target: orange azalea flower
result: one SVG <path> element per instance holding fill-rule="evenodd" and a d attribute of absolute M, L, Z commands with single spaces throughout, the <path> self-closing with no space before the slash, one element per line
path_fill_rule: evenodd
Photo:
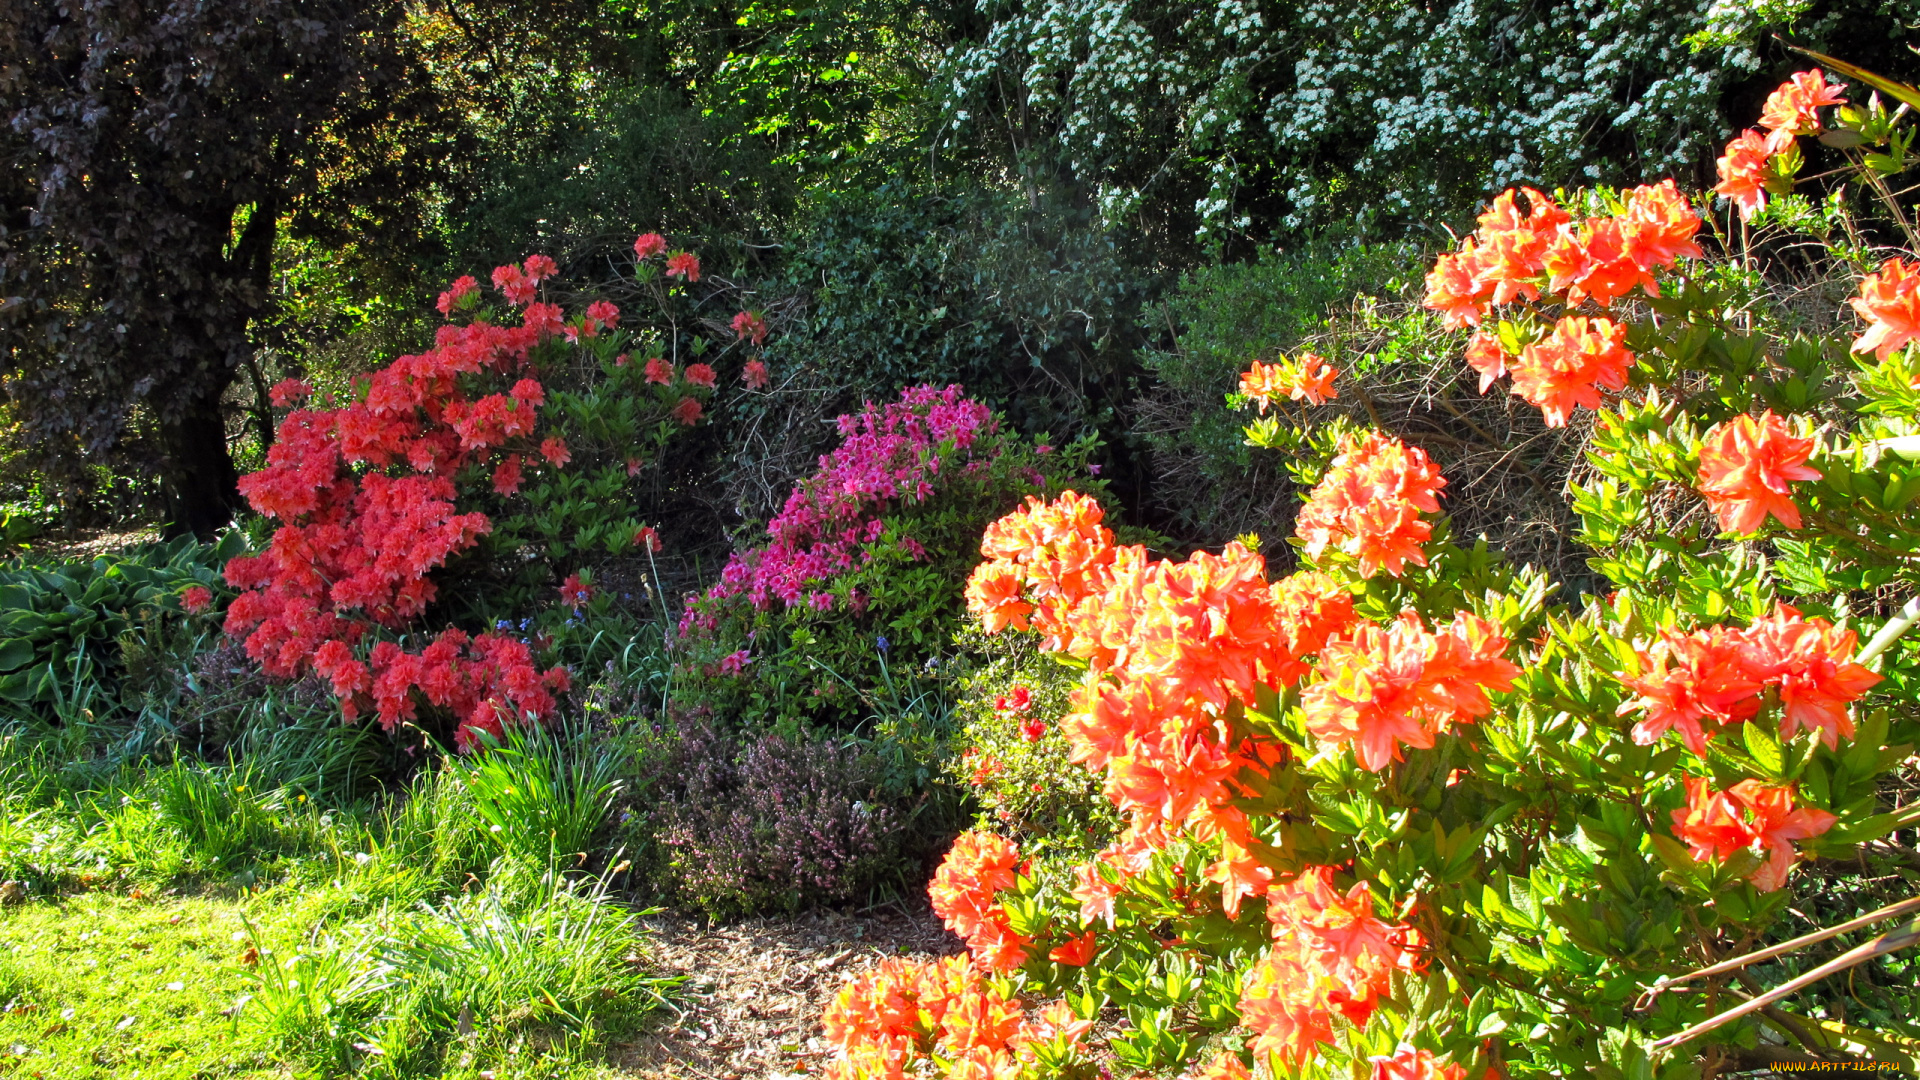
<path fill-rule="evenodd" d="M 1770 131 L 1767 143 L 1770 151 L 1776 153 L 1786 150 L 1796 136 L 1819 134 L 1823 129 L 1817 110 L 1821 107 L 1844 104 L 1847 100 L 1839 94 L 1846 88 L 1845 84 L 1828 85 L 1820 68 L 1794 74 L 1771 93 L 1764 104 L 1759 123 Z"/>
<path fill-rule="evenodd" d="M 1273 1054 L 1296 1068 L 1317 1053 L 1317 1043 L 1332 1043 L 1332 1019 L 1336 1011 L 1358 1027 L 1364 1025 L 1390 989 L 1392 972 L 1418 969 L 1420 960 L 1411 945 L 1418 938 L 1408 927 L 1389 924 L 1375 917 L 1369 885 L 1361 881 L 1343 896 L 1332 887 L 1332 867 L 1309 867 L 1290 882 L 1270 889 L 1268 912 L 1274 931 L 1275 946 L 1245 976 L 1241 1001 L 1242 1023 L 1258 1035 L 1252 1050 L 1258 1056 Z"/>
<path fill-rule="evenodd" d="M 1377 1056 L 1370 1059 L 1374 1065 L 1371 1080 L 1463 1080 L 1466 1070 L 1462 1065 L 1450 1062 L 1443 1064 L 1429 1051 L 1402 1044 L 1391 1057 Z"/>
<path fill-rule="evenodd" d="M 1318 486 L 1313 491 L 1297 517 L 1296 534 L 1305 541 L 1308 556 L 1317 557 L 1330 546 L 1355 558 L 1364 577 L 1384 570 L 1398 577 L 1406 560 L 1427 565 L 1421 546 L 1431 535 L 1431 525 L 1419 515 L 1439 511 L 1437 495 L 1446 482 L 1424 451 L 1374 430 L 1362 436 L 1350 436 Z"/>
<path fill-rule="evenodd" d="M 1757 418 L 1742 413 L 1708 432 L 1700 453 L 1698 486 L 1725 532 L 1746 534 L 1756 532 L 1770 514 L 1789 530 L 1802 526 L 1800 511 L 1790 495 L 1793 481 L 1819 479 L 1823 475 L 1805 464 L 1815 446 L 1812 438 L 1794 438 L 1781 419 L 1769 409 Z"/>
<path fill-rule="evenodd" d="M 1689 844 L 1694 858 L 1700 861 L 1726 857 L 1757 845 L 1765 851 L 1768 860 L 1747 879 L 1763 892 L 1775 891 L 1783 885 L 1798 854 L 1792 842 L 1823 834 L 1838 820 L 1832 813 L 1812 808 L 1795 808 L 1792 785 L 1767 785 L 1755 779 L 1743 780 L 1724 792 L 1715 792 L 1705 778 L 1689 777 L 1685 779 L 1687 806 L 1670 813 L 1676 837 Z"/>
<path fill-rule="evenodd" d="M 1747 129 L 1730 141 L 1716 165 L 1720 180 L 1712 191 L 1728 198 L 1740 211 L 1742 220 L 1749 220 L 1764 207 L 1766 200 L 1766 163 L 1771 154 L 1766 139 L 1753 129 Z"/>
<path fill-rule="evenodd" d="M 1861 284 L 1860 295 L 1850 301 L 1856 312 L 1869 323 L 1868 329 L 1851 345 L 1854 353 L 1873 351 L 1878 359 L 1883 361 L 1895 350 L 1920 337 L 1920 263 L 1911 263 L 1899 258 L 1890 258 L 1883 263 L 1879 272 L 1865 276 Z"/>
<path fill-rule="evenodd" d="M 1686 199 L 1680 194 L 1674 181 L 1670 178 L 1657 185 L 1644 185 L 1631 190 L 1626 194 L 1627 208 L 1621 225 L 1627 255 L 1643 268 L 1674 266 L 1679 258 L 1700 258 L 1704 255 L 1694 238 L 1701 224 L 1700 218 Z"/>
<path fill-rule="evenodd" d="M 1402 757 L 1400 745 L 1431 749 L 1436 735 L 1450 725 L 1480 717 L 1493 709 L 1484 691 L 1507 692 L 1520 670 L 1503 657 L 1508 641 L 1489 623 L 1467 612 L 1457 613 L 1455 623 L 1436 634 L 1425 631 L 1417 614 L 1409 611 L 1387 627 L 1362 622 L 1351 637 L 1328 644 L 1320 659 L 1321 679 L 1304 692 L 1301 703 L 1308 728 L 1318 738 L 1336 745 L 1353 744 L 1359 764 L 1373 772 Z"/>
<path fill-rule="evenodd" d="M 988 969 L 1003 972 L 1017 967 L 1024 961 L 1027 939 L 1010 931 L 1005 910 L 995 901 L 995 893 L 1014 886 L 1020 854 L 1012 842 L 992 834 L 972 831 L 959 835 L 938 869 L 928 889 L 934 911 L 948 928 L 966 938 L 975 959 Z"/>
<path fill-rule="evenodd" d="M 1627 370 L 1636 360 L 1624 343 L 1627 328 L 1609 319 L 1566 315 L 1555 324 L 1552 333 L 1523 349 L 1519 358 L 1511 363 L 1513 393 L 1541 409 L 1548 426 L 1565 426 L 1572 410 L 1582 405 L 1597 409 L 1601 404 L 1599 388 L 1618 390 L 1625 387 Z"/>
<path fill-rule="evenodd" d="M 994 560 L 980 564 L 970 575 L 964 593 L 969 613 L 979 617 L 988 633 L 996 633 L 1009 626 L 1018 629 L 1027 629 L 1027 617 L 1034 609 L 1022 599 L 1024 577 L 1013 563 L 1005 560 Z"/>
<path fill-rule="evenodd" d="M 1501 193 L 1478 219 L 1480 245 L 1472 262 L 1476 285 L 1494 305 L 1507 304 L 1520 299 L 1537 299 L 1544 252 L 1570 217 L 1544 194 L 1532 188 L 1522 188 L 1530 208 L 1528 215 L 1520 215 L 1513 188 Z"/>
<path fill-rule="evenodd" d="M 1245 1065 L 1236 1054 L 1222 1049 L 1203 1066 L 1187 1074 L 1187 1080 L 1249 1080 L 1250 1075 Z"/>
<path fill-rule="evenodd" d="M 1311 405 L 1320 405 L 1338 396 L 1332 384 L 1336 372 L 1324 359 L 1312 353 L 1302 353 L 1297 359 L 1298 370 L 1297 379 L 1288 392 L 1291 399 L 1298 400 L 1304 399 Z"/>
<path fill-rule="evenodd" d="M 1070 967 L 1084 967 L 1093 959 L 1097 951 L 1095 931 L 1089 930 L 1077 937 L 1071 938 L 1065 943 L 1049 951 L 1048 955 L 1049 959 Z"/>
<path fill-rule="evenodd" d="M 1881 676 L 1853 661 L 1857 639 L 1852 631 L 1841 631 L 1825 619 L 1805 619 L 1797 609 L 1780 602 L 1772 615 L 1754 621 L 1742 636 L 1739 648 L 1742 666 L 1753 681 L 1778 686 L 1782 713 L 1779 737 L 1790 740 L 1799 730 L 1817 731 L 1829 750 L 1837 747 L 1838 738 L 1851 738 L 1855 730 L 1847 706 L 1883 680 Z"/>
<path fill-rule="evenodd" d="M 1426 307 L 1442 313 L 1444 326 L 1451 329 L 1477 325 L 1487 312 L 1487 301 L 1491 298 L 1492 289 L 1481 285 L 1477 278 L 1479 268 L 1474 237 L 1468 237 L 1457 252 L 1441 254 L 1425 280 L 1427 290 L 1424 302 Z"/>
<path fill-rule="evenodd" d="M 1639 695 L 1619 705 L 1620 716 L 1641 709 L 1646 715 L 1632 728 L 1632 738 L 1639 745 L 1650 745 L 1669 729 L 1678 729 L 1689 751 L 1704 756 L 1708 736 L 1699 723 L 1708 719 L 1722 725 L 1745 721 L 1757 712 L 1760 685 L 1742 662 L 1740 636 L 1726 627 L 1718 626 L 1683 634 L 1668 629 L 1649 651 L 1639 654 L 1640 676 L 1621 676 L 1621 681 Z"/>
<path fill-rule="evenodd" d="M 1483 394 L 1500 378 L 1508 373 L 1509 366 L 1514 358 L 1507 354 L 1496 335 L 1480 330 L 1473 334 L 1465 351 L 1465 358 L 1470 366 L 1481 375 L 1479 391 Z"/>
<path fill-rule="evenodd" d="M 1291 400 L 1305 400 L 1314 405 L 1324 404 L 1326 400 L 1338 397 L 1332 383 L 1336 373 L 1324 359 L 1312 353 L 1303 352 L 1295 359 L 1267 365 L 1256 360 L 1240 378 L 1240 392 L 1258 403 L 1260 412 L 1264 413 L 1273 399 L 1283 396 Z"/>
<path fill-rule="evenodd" d="M 1259 410 L 1263 415 L 1274 399 L 1285 395 L 1287 388 L 1284 366 L 1278 363 L 1268 364 L 1255 360 L 1240 378 L 1240 393 L 1257 403 Z"/>
<path fill-rule="evenodd" d="M 1284 658 L 1273 673 L 1282 684 L 1293 685 L 1308 669 L 1303 659 L 1318 654 L 1328 642 L 1348 632 L 1357 620 L 1352 595 L 1347 588 L 1328 575 L 1317 571 L 1301 571 L 1272 585 L 1270 591 L 1278 631 L 1285 639 Z"/>

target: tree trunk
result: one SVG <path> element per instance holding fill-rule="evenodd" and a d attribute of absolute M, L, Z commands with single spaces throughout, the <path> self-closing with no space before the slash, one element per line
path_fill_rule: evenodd
<path fill-rule="evenodd" d="M 207 540 L 231 522 L 242 504 L 237 487 L 238 475 L 226 442 L 225 422 L 219 405 L 224 386 L 191 403 L 180 416 L 161 424 L 160 433 L 167 457 L 162 467 L 166 483 L 169 520 L 163 527 L 163 535 L 170 538 L 190 533 Z"/>

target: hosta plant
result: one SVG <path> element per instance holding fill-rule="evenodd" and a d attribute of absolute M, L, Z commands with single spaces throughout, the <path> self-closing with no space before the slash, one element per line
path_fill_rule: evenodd
<path fill-rule="evenodd" d="M 1005 516 L 986 530 L 966 596 L 986 632 L 1027 632 L 1083 677 L 1043 734 L 1098 777 L 1123 823 L 1094 856 L 1032 850 L 989 828 L 961 836 L 930 886 L 934 910 L 968 942 L 968 962 L 886 964 L 844 986 L 824 1016 L 838 1077 L 897 1076 L 921 1067 L 952 1077 L 1144 1075 L 1394 1077 L 1699 1076 L 1839 1053 L 1901 1055 L 1901 1042 L 1782 1002 L 1712 1025 L 1718 1015 L 1765 989 L 1743 971 L 1668 982 L 1762 943 L 1787 911 L 1807 859 L 1866 860 L 1868 844 L 1920 823 L 1920 811 L 1887 805 L 1877 785 L 1920 737 L 1920 649 L 1900 636 L 1920 611 L 1920 488 L 1914 341 L 1920 340 L 1920 267 L 1896 256 L 1859 281 L 1855 326 L 1784 337 L 1753 277 L 1705 257 L 1712 235 L 1736 236 L 1748 191 L 1726 167 L 1727 213 L 1666 183 L 1557 199 L 1531 189 L 1502 193 L 1428 277 L 1428 304 L 1471 335 L 1463 358 L 1486 392 L 1500 384 L 1553 425 L 1592 424 L 1588 459 L 1565 481 L 1607 589 L 1579 596 L 1447 530 L 1448 476 L 1426 449 L 1353 421 L 1323 423 L 1342 376 L 1313 355 L 1253 366 L 1240 384 L 1255 444 L 1288 449 L 1310 490 L 1295 520 L 1290 573 L 1239 542 L 1174 561 L 1116 541 L 1099 504 L 1071 492 Z M 1810 71 L 1783 85 L 1766 107 L 1767 153 L 1874 111 L 1835 115 L 1841 91 Z"/>

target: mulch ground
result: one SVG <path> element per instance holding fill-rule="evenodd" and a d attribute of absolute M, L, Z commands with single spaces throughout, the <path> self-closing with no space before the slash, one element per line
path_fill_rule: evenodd
<path fill-rule="evenodd" d="M 652 933 L 649 959 L 662 974 L 682 975 L 687 980 L 651 1028 L 637 1039 L 613 1049 L 611 1065 L 641 1080 L 757 1080 L 818 1074 L 829 1052 L 820 1034 L 820 1012 L 842 982 L 889 957 L 935 958 L 962 951 L 962 941 L 945 930 L 922 901 L 854 913 L 818 911 L 787 918 L 766 918 L 716 926 L 671 914 L 645 919 Z"/>

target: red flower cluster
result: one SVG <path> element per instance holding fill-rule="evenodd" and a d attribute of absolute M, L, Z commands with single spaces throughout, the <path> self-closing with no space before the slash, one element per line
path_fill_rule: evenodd
<path fill-rule="evenodd" d="M 551 711 L 551 690 L 566 685 L 563 668 L 537 673 L 523 644 L 486 635 L 470 640 L 453 630 L 417 656 L 388 643 L 377 645 L 364 665 L 353 652 L 374 626 L 400 629 L 423 612 L 436 594 L 430 573 L 492 529 L 485 514 L 456 512 L 453 477 L 468 467 L 488 468 L 507 446 L 530 439 L 545 394 L 539 383 L 523 376 L 506 391 L 470 399 L 461 387 L 478 374 L 512 378 L 522 370 L 539 330 L 476 324 L 440 327 L 432 351 L 400 358 L 369 377 L 358 400 L 334 410 L 295 409 L 284 419 L 265 468 L 240 480 L 241 491 L 257 512 L 281 522 L 266 552 L 230 561 L 226 579 L 241 592 L 229 609 L 226 627 L 270 675 L 292 678 L 312 669 L 331 681 L 349 719 L 370 708 L 390 727 L 415 715 L 413 692 L 459 716 L 463 743 L 471 726 L 490 729 Z M 518 486 L 520 458 L 509 453 L 491 470 L 497 490 Z M 549 270 L 537 257 L 527 261 L 536 278 Z M 289 402 L 306 396 L 302 387 L 281 394 Z M 533 280 L 518 267 L 507 280 Z"/>
<path fill-rule="evenodd" d="M 1649 745 L 1670 729 L 1678 729 L 1688 750 L 1704 756 L 1709 733 L 1700 726 L 1703 719 L 1721 726 L 1750 720 L 1761 710 L 1763 690 L 1774 687 L 1781 708 L 1780 737 L 1788 740 L 1801 730 L 1817 731 L 1829 749 L 1855 732 L 1847 707 L 1882 679 L 1853 660 L 1857 638 L 1821 618 L 1804 619 L 1798 610 L 1783 603 L 1742 631 L 1719 625 L 1685 634 L 1669 630 L 1639 658 L 1640 674 L 1620 678 L 1637 696 L 1621 704 L 1619 713 L 1645 712 L 1631 732 L 1635 743 Z"/>
<path fill-rule="evenodd" d="M 213 600 L 212 592 L 202 586 L 190 586 L 181 593 L 180 600 L 182 609 L 189 614 L 202 614 L 212 606 Z"/>
<path fill-rule="evenodd" d="M 1296 519 L 1296 534 L 1306 542 L 1306 553 L 1316 558 L 1330 547 L 1356 559 L 1362 576 L 1371 576 L 1383 569 L 1397 577 L 1408 559 L 1424 567 L 1427 561 L 1422 546 L 1431 536 L 1431 524 L 1420 515 L 1439 511 L 1437 495 L 1446 482 L 1424 451 L 1374 430 L 1361 435 L 1349 436 L 1321 482 L 1313 490 Z"/>
<path fill-rule="evenodd" d="M 732 328 L 737 338 L 745 339 L 755 346 L 764 345 L 768 335 L 768 326 L 763 316 L 759 312 L 741 311 L 734 316 L 731 323 Z"/>
<path fill-rule="evenodd" d="M 1055 1003 L 1027 1016 L 1016 1001 L 1001 996 L 974 973 L 961 956 L 933 962 L 887 960 L 845 984 L 825 1009 L 825 1038 L 839 1049 L 824 1073 L 831 1080 L 905 1080 L 911 1061 L 938 1053 L 949 1080 L 1004 1080 L 1022 1073 L 1042 1047 L 1054 1050 L 1053 1060 L 1080 1043 L 1092 1022 L 1078 1019 L 1064 1003 Z"/>
<path fill-rule="evenodd" d="M 995 901 L 995 893 L 1013 886 L 1021 864 L 1018 850 L 1010 840 L 988 833 L 972 831 L 959 835 L 928 886 L 933 909 L 949 929 L 965 938 L 975 962 L 985 969 L 1001 974 L 1016 969 L 1025 961 L 1031 940 L 1011 930 L 1006 911 Z"/>
<path fill-rule="evenodd" d="M 1598 387 L 1620 390 L 1634 358 L 1624 347 L 1624 329 L 1610 320 L 1572 315 L 1572 310 L 1588 300 L 1605 309 L 1637 286 L 1650 296 L 1660 295 L 1653 271 L 1702 254 L 1694 239 L 1701 221 L 1671 180 L 1627 191 L 1624 212 L 1579 223 L 1542 193 L 1530 188 L 1505 191 L 1479 219 L 1479 229 L 1455 252 L 1441 255 L 1427 278 L 1426 306 L 1442 313 L 1448 327 L 1478 326 L 1496 307 L 1558 294 L 1566 310 L 1548 334 L 1511 356 L 1492 332 L 1477 330 L 1467 349 L 1467 360 L 1480 374 L 1483 393 L 1502 375 L 1513 374 L 1513 392 L 1542 409 L 1550 426 L 1564 425 L 1572 407 L 1599 405 Z M 1515 194 L 1524 194 L 1529 210 L 1522 215 Z"/>
<path fill-rule="evenodd" d="M 1805 464 L 1815 446 L 1812 438 L 1796 438 L 1788 432 L 1783 421 L 1769 409 L 1757 418 L 1743 413 L 1714 428 L 1704 440 L 1700 454 L 1699 487 L 1724 531 L 1743 534 L 1757 532 L 1770 514 L 1789 530 L 1802 526 L 1800 511 L 1790 495 L 1793 481 L 1821 479 L 1821 473 Z"/>
<path fill-rule="evenodd" d="M 1405 926 L 1386 923 L 1375 915 L 1369 885 L 1360 881 L 1342 895 L 1333 888 L 1333 867 L 1308 867 L 1291 882 L 1273 887 L 1267 893 L 1268 916 L 1273 925 L 1274 946 L 1246 975 L 1239 1004 L 1243 1024 L 1258 1035 L 1252 1049 L 1257 1058 L 1273 1054 L 1297 1068 L 1316 1055 L 1320 1043 L 1333 1043 L 1332 1020 L 1336 1013 L 1363 1026 L 1389 991 L 1392 972 L 1418 970 L 1418 933 Z"/>
<path fill-rule="evenodd" d="M 1764 207 L 1769 187 L 1768 165 L 1771 158 L 1788 150 L 1798 135 L 1818 135 L 1823 129 L 1817 109 L 1846 103 L 1840 94 L 1845 84 L 1827 85 L 1823 72 L 1818 68 L 1794 74 L 1772 92 L 1764 104 L 1759 124 L 1768 131 L 1765 136 L 1750 128 L 1736 135 L 1716 163 L 1720 181 L 1713 190 L 1729 199 L 1739 210 L 1743 220 L 1747 220 Z"/>
<path fill-rule="evenodd" d="M 1824 810 L 1795 807 L 1792 785 L 1766 785 L 1755 779 L 1742 780 L 1724 792 L 1715 792 L 1705 778 L 1688 777 L 1685 781 L 1688 805 L 1670 813 L 1676 837 L 1689 844 L 1696 861 L 1728 857 L 1755 846 L 1763 850 L 1767 860 L 1747 878 L 1763 893 L 1780 889 L 1799 854 L 1792 842 L 1824 834 L 1838 819 Z"/>
<path fill-rule="evenodd" d="M 1321 679 L 1303 691 L 1302 706 L 1308 728 L 1320 739 L 1339 746 L 1352 742 L 1360 764 L 1373 772 L 1402 757 L 1400 745 L 1431 749 L 1436 735 L 1454 724 L 1484 717 L 1493 707 L 1485 691 L 1506 692 L 1520 670 L 1503 657 L 1509 643 L 1493 624 L 1467 611 L 1457 612 L 1453 623 L 1437 634 L 1426 631 L 1418 615 L 1409 611 L 1387 627 L 1362 622 L 1347 636 L 1328 643 L 1320 657 Z"/>
<path fill-rule="evenodd" d="M 1370 1080 L 1463 1080 L 1466 1070 L 1462 1065 L 1450 1062 L 1442 1064 L 1432 1052 L 1402 1044 L 1393 1055 L 1372 1058 L 1374 1067 Z M 1498 1075 L 1494 1071 L 1489 1070 L 1490 1080 Z"/>

